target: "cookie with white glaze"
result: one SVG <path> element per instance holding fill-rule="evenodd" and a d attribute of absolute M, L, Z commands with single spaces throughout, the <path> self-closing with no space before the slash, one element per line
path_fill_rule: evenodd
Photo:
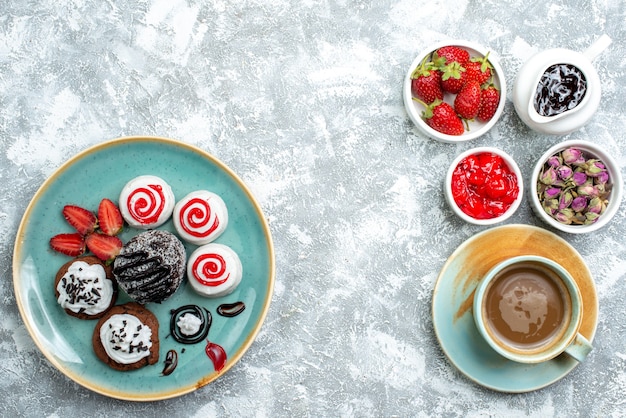
<path fill-rule="evenodd" d="M 111 368 L 121 371 L 127 371 L 134 370 L 157 363 L 159 359 L 159 338 L 158 333 L 159 323 L 155 315 L 143 306 L 133 301 L 125 304 L 114 306 L 104 316 L 98 320 L 92 338 L 93 349 L 97 357 Z"/>
<path fill-rule="evenodd" d="M 143 175 L 132 179 L 124 186 L 120 194 L 119 201 L 119 209 L 124 219 L 130 226 L 141 229 L 151 229 L 156 228 L 166 222 L 170 217 L 175 205 L 175 197 L 170 186 L 166 181 L 159 177 L 151 175 Z"/>
<path fill-rule="evenodd" d="M 183 240 L 195 245 L 202 245 L 210 243 L 219 237 L 224 231 L 228 224 L 228 211 L 225 203 L 220 196 L 212 192 L 205 190 L 199 190 L 190 193 L 178 201 L 175 206 L 172 216 L 173 222 L 177 233 Z"/>
<path fill-rule="evenodd" d="M 187 265 L 187 275 L 189 282 L 194 290 L 199 294 L 206 297 L 212 298 L 224 296 L 232 293 L 241 281 L 243 272 L 242 264 L 236 252 L 231 248 L 223 244 L 215 243 L 210 243 L 197 248 L 190 256 Z"/>
<path fill-rule="evenodd" d="M 96 319 L 101 317 L 115 304 L 118 293 L 118 287 L 113 274 L 111 266 L 106 264 L 94 256 L 82 256 L 67 262 L 56 273 L 54 284 L 55 296 L 59 304 L 67 314 L 80 319 Z"/>

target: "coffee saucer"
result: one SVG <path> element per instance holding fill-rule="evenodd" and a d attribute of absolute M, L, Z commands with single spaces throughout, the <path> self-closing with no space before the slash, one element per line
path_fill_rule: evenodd
<path fill-rule="evenodd" d="M 434 290 L 432 308 L 434 328 L 439 344 L 451 363 L 468 378 L 478 384 L 496 391 L 512 393 L 530 392 L 547 386 L 563 378 L 580 363 L 563 353 L 551 361 L 535 364 L 524 364 L 511 361 L 499 355 L 483 340 L 475 325 L 472 311 L 473 295 L 478 283 L 491 267 L 508 258 L 521 255 L 537 255 L 552 259 L 567 268 L 579 286 L 583 301 L 583 317 L 580 333 L 592 342 L 596 331 L 598 318 L 598 300 L 592 275 L 581 256 L 569 243 L 550 231 L 529 225 L 507 225 L 489 229 L 473 236 L 460 245 L 447 260 L 438 277 Z"/>

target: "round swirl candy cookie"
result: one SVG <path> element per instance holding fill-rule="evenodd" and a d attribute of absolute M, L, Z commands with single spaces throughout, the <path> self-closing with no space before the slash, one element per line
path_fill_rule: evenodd
<path fill-rule="evenodd" d="M 221 297 L 229 294 L 235 289 L 242 279 L 242 264 L 237 254 L 229 247 L 225 245 L 216 243 L 210 243 L 197 248 L 190 256 L 187 265 L 187 276 L 192 287 L 198 294 L 207 297 Z"/>
<path fill-rule="evenodd" d="M 120 194 L 119 201 L 120 210 L 124 219 L 130 226 L 142 229 L 151 229 L 156 228 L 166 222 L 171 215 L 175 205 L 175 197 L 169 184 L 159 177 L 150 175 L 143 175 L 130 180 L 123 188 Z"/>
<path fill-rule="evenodd" d="M 106 264 L 94 256 L 83 256 L 67 262 L 59 269 L 55 277 L 55 295 L 60 306 L 70 315 L 82 319 L 96 319 L 101 317 L 114 305 L 117 298 L 118 288 L 113 275 L 111 266 Z"/>
<path fill-rule="evenodd" d="M 115 306 L 103 317 L 97 322 L 92 338 L 92 342 L 95 354 L 102 361 L 112 368 L 121 371 L 135 370 L 145 366 L 157 363 L 159 358 L 159 341 L 158 330 L 159 324 L 155 315 L 140 304 L 133 302 Z"/>
<path fill-rule="evenodd" d="M 218 195 L 209 191 L 203 190 L 192 192 L 177 202 L 174 209 L 173 216 L 173 221 L 178 235 L 184 240 L 195 245 L 203 245 L 211 242 L 221 235 L 226 228 L 228 223 L 228 213 L 227 208 L 222 198 Z"/>

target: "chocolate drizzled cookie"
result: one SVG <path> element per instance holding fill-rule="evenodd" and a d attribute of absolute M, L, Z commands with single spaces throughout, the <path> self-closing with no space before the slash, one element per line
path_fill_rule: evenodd
<path fill-rule="evenodd" d="M 176 236 L 169 232 L 160 230 L 149 230 L 134 237 L 124 246 L 114 262 L 113 272 L 121 288 L 135 301 L 142 304 L 153 302 L 160 303 L 172 295 L 178 288 L 183 280 L 185 270 L 186 254 L 183 244 Z"/>

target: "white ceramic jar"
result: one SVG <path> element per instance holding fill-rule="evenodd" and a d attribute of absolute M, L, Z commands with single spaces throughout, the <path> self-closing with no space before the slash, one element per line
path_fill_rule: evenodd
<path fill-rule="evenodd" d="M 603 35 L 582 53 L 562 48 L 549 49 L 538 53 L 529 59 L 519 70 L 513 89 L 513 100 L 516 112 L 525 124 L 534 130 L 542 133 L 556 135 L 564 135 L 572 132 L 582 127 L 591 119 L 598 107 L 601 95 L 601 82 L 592 62 L 598 55 L 610 45 L 611 40 L 607 35 Z M 586 82 L 586 91 L 584 97 L 575 107 L 553 116 L 543 116 L 535 108 L 535 94 L 542 77 L 551 66 L 564 64 L 578 69 L 582 74 Z"/>

